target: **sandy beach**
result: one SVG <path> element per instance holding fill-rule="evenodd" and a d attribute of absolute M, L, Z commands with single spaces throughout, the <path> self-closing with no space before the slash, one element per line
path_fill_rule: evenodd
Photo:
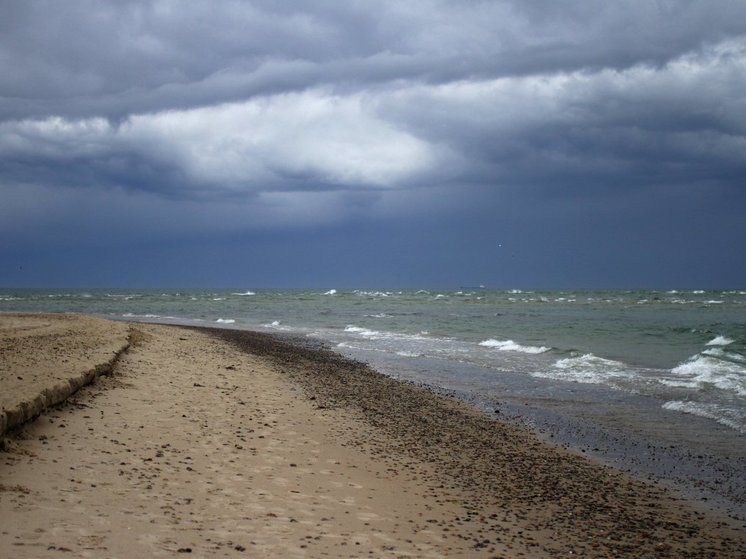
<path fill-rule="evenodd" d="M 0 466 L 0 557 L 166 557 L 175 555 L 249 557 L 742 557 L 746 542 L 742 525 L 677 497 L 666 490 L 541 441 L 532 433 L 474 410 L 463 403 L 391 379 L 321 348 L 311 348 L 259 333 L 112 322 L 78 316 L 0 315 L 0 374 L 4 435 Z M 49 396 L 62 384 L 71 387 L 62 405 Z"/>

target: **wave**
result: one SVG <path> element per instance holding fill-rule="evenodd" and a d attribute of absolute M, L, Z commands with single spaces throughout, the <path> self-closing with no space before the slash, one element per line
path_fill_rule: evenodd
<path fill-rule="evenodd" d="M 232 293 L 232 295 L 241 296 L 251 296 L 256 295 L 256 293 L 251 291 L 245 291 L 247 292 L 239 293 Z"/>
<path fill-rule="evenodd" d="M 345 327 L 344 332 L 357 334 L 364 337 L 372 337 L 381 335 L 380 332 L 364 328 L 358 327 L 353 325 L 349 325 Z"/>
<path fill-rule="evenodd" d="M 402 350 L 396 352 L 396 355 L 404 357 L 408 357 L 413 358 L 417 357 L 421 357 L 424 355 L 421 353 Z"/>
<path fill-rule="evenodd" d="M 480 346 L 492 348 L 502 351 L 512 351 L 531 354 L 540 354 L 548 351 L 552 348 L 541 346 L 524 346 L 517 343 L 512 340 L 502 340 L 489 339 L 479 343 Z"/>
<path fill-rule="evenodd" d="M 706 389 L 709 385 L 725 391 L 734 392 L 740 396 L 746 396 L 746 367 L 732 362 L 717 358 L 711 355 L 698 355 L 674 368 L 670 372 L 678 378 L 663 379 L 662 382 L 670 386 L 689 388 Z"/>
<path fill-rule="evenodd" d="M 702 352 L 703 355 L 708 355 L 716 357 L 720 359 L 732 361 L 746 364 L 746 357 L 738 353 L 726 351 L 720 348 L 710 348 Z"/>
<path fill-rule="evenodd" d="M 662 405 L 663 409 L 699 416 L 714 420 L 721 424 L 736 430 L 742 433 L 746 433 L 746 414 L 741 411 L 728 408 L 717 404 L 688 401 L 671 400 Z"/>
<path fill-rule="evenodd" d="M 590 384 L 608 384 L 615 386 L 610 381 L 616 379 L 631 379 L 636 375 L 631 368 L 623 363 L 599 357 L 591 353 L 560 359 L 553 364 L 553 369 L 532 372 L 530 376 Z"/>
<path fill-rule="evenodd" d="M 375 291 L 356 290 L 352 292 L 357 296 L 382 298 L 394 296 L 394 293 L 391 292 Z"/>
<path fill-rule="evenodd" d="M 235 319 L 227 319 L 219 318 L 214 322 L 224 324 L 232 324 L 236 322 Z"/>
<path fill-rule="evenodd" d="M 706 345 L 711 346 L 723 346 L 731 344 L 735 341 L 734 340 L 721 335 L 720 335 L 715 338 L 707 343 Z"/>
<path fill-rule="evenodd" d="M 324 293 L 324 295 L 335 295 L 337 294 L 337 290 L 335 289 L 331 289 Z"/>

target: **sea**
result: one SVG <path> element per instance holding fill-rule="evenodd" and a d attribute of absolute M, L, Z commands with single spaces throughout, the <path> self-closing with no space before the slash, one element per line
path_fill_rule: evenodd
<path fill-rule="evenodd" d="M 492 289 L 477 286 L 446 289 L 0 289 L 0 311 L 83 313 L 125 320 L 244 329 L 276 333 L 328 347 L 348 357 L 364 361 L 384 374 L 457 397 L 501 418 L 525 424 L 548 440 L 637 473 L 659 479 L 702 501 L 712 503 L 743 519 L 746 514 L 746 290 L 568 290 Z"/>

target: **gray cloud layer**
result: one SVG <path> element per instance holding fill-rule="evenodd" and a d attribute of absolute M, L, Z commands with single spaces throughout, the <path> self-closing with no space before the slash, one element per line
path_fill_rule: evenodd
<path fill-rule="evenodd" d="M 196 235 L 208 232 L 335 226 L 356 220 L 461 212 L 465 219 L 487 209 L 513 205 L 531 215 L 537 203 L 572 220 L 574 203 L 589 208 L 617 207 L 633 219 L 642 215 L 629 200 L 693 209 L 710 195 L 742 205 L 746 158 L 746 3 L 725 0 L 589 2 L 519 1 L 240 2 L 92 1 L 0 1 L 0 184 L 5 202 L 0 210 L 0 234 L 30 239 L 46 236 L 50 222 L 67 232 L 61 238 L 84 237 L 103 220 L 124 237 L 134 234 L 133 219 L 142 235 Z M 116 218 L 123 208 L 132 219 Z"/>

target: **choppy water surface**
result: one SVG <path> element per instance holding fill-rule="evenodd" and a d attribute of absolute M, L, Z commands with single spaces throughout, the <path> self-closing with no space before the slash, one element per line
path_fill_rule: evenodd
<path fill-rule="evenodd" d="M 523 415 L 551 434 L 569 415 L 587 423 L 586 437 L 599 426 L 650 436 L 663 446 L 684 446 L 708 454 L 722 453 L 736 461 L 735 469 L 743 468 L 746 427 L 746 290 L 659 290 L 566 291 L 496 290 L 477 288 L 440 290 L 272 290 L 250 289 L 210 290 L 0 290 L 0 311 L 92 313 L 117 318 L 285 332 L 323 341 L 342 353 L 366 360 L 385 373 L 451 390 L 486 407 Z M 574 438 L 567 430 L 564 439 Z"/>

